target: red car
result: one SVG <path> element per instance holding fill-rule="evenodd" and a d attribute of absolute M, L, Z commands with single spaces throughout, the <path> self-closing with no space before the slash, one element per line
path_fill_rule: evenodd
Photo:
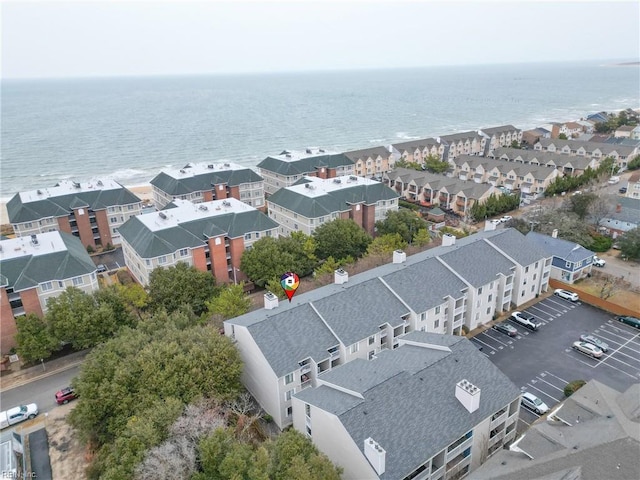
<path fill-rule="evenodd" d="M 72 400 L 77 398 L 78 396 L 73 387 L 67 387 L 62 389 L 55 394 L 56 403 L 60 405 L 65 404 Z"/>

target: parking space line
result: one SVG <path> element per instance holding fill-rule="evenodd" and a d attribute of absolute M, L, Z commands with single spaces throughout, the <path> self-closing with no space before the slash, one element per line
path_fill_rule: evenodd
<path fill-rule="evenodd" d="M 508 344 L 504 343 L 496 338 L 488 334 L 487 331 L 485 331 L 481 333 L 485 335 L 495 341 L 505 346 L 508 346 Z"/>
<path fill-rule="evenodd" d="M 626 330 L 619 327 L 615 325 L 613 320 L 609 320 L 606 325 L 616 330 L 619 332 L 627 333 L 628 334 L 632 334 L 632 340 L 638 337 L 638 333 L 634 333 L 633 331 Z M 640 340 L 636 343 L 640 344 Z"/>
<path fill-rule="evenodd" d="M 530 308 L 526 310 L 530 310 L 532 309 L 537 310 L 541 312 L 545 315 L 547 316 L 547 320 L 552 320 L 553 318 L 553 314 L 546 312 L 543 310 L 539 309 L 534 306 L 531 307 L 528 307 Z"/>
<path fill-rule="evenodd" d="M 615 350 L 614 350 L 609 353 L 609 356 L 611 356 L 615 353 L 619 351 L 621 348 L 625 347 L 625 346 L 633 341 L 633 337 L 629 339 L 628 338 L 627 342 L 621 345 Z"/>
<path fill-rule="evenodd" d="M 557 390 L 563 392 L 564 394 L 564 390 L 560 388 L 559 388 L 552 384 L 539 377 L 538 376 L 538 380 L 539 380 L 549 385 Z"/>
<path fill-rule="evenodd" d="M 603 327 L 599 330 L 606 332 L 607 334 L 615 336 L 621 338 L 626 341 L 630 340 L 630 338 L 627 336 L 623 336 L 613 332 L 611 332 L 605 329 L 605 327 Z M 632 339 L 633 341 L 633 337 L 631 337 L 631 341 Z M 615 328 L 614 326 L 613 328 Z"/>
<path fill-rule="evenodd" d="M 556 314 L 560 314 L 565 313 L 568 311 L 566 310 L 560 310 L 558 309 L 545 304 L 541 305 L 537 303 L 535 307 L 539 309 L 539 310 L 543 310 L 537 306 L 539 305 L 541 307 L 545 307 L 545 308 L 553 311 L 557 313 Z M 549 315 L 556 315 L 552 313 L 546 312 Z"/>
<path fill-rule="evenodd" d="M 561 308 L 567 309 L 571 308 L 575 308 L 575 304 L 572 303 L 560 302 L 551 297 L 547 298 L 548 303 L 551 303 Z"/>
<path fill-rule="evenodd" d="M 629 355 L 617 349 L 616 354 L 621 355 L 628 357 L 633 360 L 640 363 L 640 358 L 639 358 L 636 356 Z M 620 348 L 629 348 L 624 346 Z"/>
<path fill-rule="evenodd" d="M 603 365 L 609 367 L 618 371 L 634 379 L 634 380 L 638 379 L 633 375 L 627 372 L 626 371 L 614 366 L 607 363 L 604 363 L 604 361 L 594 366 Z"/>
<path fill-rule="evenodd" d="M 568 381 L 561 378 L 556 375 L 553 374 L 547 371 L 545 371 L 545 373 L 556 378 L 566 384 L 566 383 L 570 383 Z"/>
<path fill-rule="evenodd" d="M 523 422 L 525 424 L 530 427 L 532 425 L 521 418 L 518 419 Z M 530 410 L 525 410 L 528 411 Z M 522 408 L 521 410 L 523 410 Z"/>
<path fill-rule="evenodd" d="M 600 363 L 604 363 L 609 360 L 614 360 L 626 365 L 637 370 L 639 368 L 638 367 L 625 362 L 621 360 L 615 356 L 606 356 L 608 357 L 603 357 L 603 358 L 596 366 L 600 364 Z M 619 353 L 621 352 L 617 352 L 615 353 Z"/>
<path fill-rule="evenodd" d="M 594 367 L 597 365 L 586 362 L 574 355 L 572 355 L 568 352 L 574 352 L 581 357 L 585 355 L 580 353 L 579 353 L 572 349 L 565 349 L 565 354 L 577 361 L 592 368 L 596 368 Z"/>
<path fill-rule="evenodd" d="M 473 338 L 473 339 L 480 343 L 481 343 L 486 346 L 495 351 L 496 350 L 497 350 L 496 348 L 484 342 L 483 342 L 476 337 L 478 336 L 474 337 Z"/>
<path fill-rule="evenodd" d="M 556 401 L 557 402 L 561 401 L 560 400 L 556 398 L 542 390 L 532 385 L 528 384 L 527 385 L 531 388 L 532 388 L 536 390 L 542 394 Z"/>

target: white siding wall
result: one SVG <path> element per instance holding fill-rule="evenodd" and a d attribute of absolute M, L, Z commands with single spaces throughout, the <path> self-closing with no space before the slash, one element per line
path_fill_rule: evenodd
<path fill-rule="evenodd" d="M 51 298 L 56 297 L 65 291 L 69 287 L 74 287 L 79 289 L 86 293 L 91 293 L 99 289 L 97 278 L 95 270 L 94 272 L 77 277 L 58 280 L 54 280 L 38 285 L 37 292 L 41 307 L 44 313 L 47 309 L 47 301 Z"/>

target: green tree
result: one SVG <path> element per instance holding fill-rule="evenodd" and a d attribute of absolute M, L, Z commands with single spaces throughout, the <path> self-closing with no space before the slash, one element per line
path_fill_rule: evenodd
<path fill-rule="evenodd" d="M 397 250 L 401 250 L 407 247 L 407 243 L 399 233 L 389 233 L 376 237 L 369 245 L 367 251 L 367 255 L 374 256 L 386 256 Z"/>
<path fill-rule="evenodd" d="M 198 317 L 207 310 L 206 302 L 216 294 L 215 278 L 209 273 L 200 271 L 184 262 L 181 262 L 169 268 L 157 268 L 152 271 L 149 281 L 149 303 L 153 310 L 157 311 L 163 308 L 169 313 L 176 311 L 182 305 L 188 305 Z"/>
<path fill-rule="evenodd" d="M 558 137 L 558 139 L 562 140 L 566 140 L 568 139 L 566 134 L 562 133 L 560 133 Z"/>
<path fill-rule="evenodd" d="M 428 230 L 425 228 L 421 228 L 414 234 L 413 239 L 413 244 L 419 247 L 425 246 L 431 242 L 431 237 Z"/>
<path fill-rule="evenodd" d="M 511 148 L 519 149 L 523 148 L 521 146 L 517 141 L 518 140 L 513 140 L 510 145 Z"/>
<path fill-rule="evenodd" d="M 286 298 L 286 294 L 285 294 L 280 282 L 281 282 L 279 275 L 277 278 L 273 278 L 267 281 L 264 286 L 267 291 L 271 292 L 277 296 L 281 300 Z"/>
<path fill-rule="evenodd" d="M 217 315 L 225 319 L 236 317 L 247 313 L 251 307 L 251 300 L 244 292 L 244 283 L 241 282 L 239 285 L 225 285 L 218 295 L 207 301 L 208 313 L 211 315 Z"/>
<path fill-rule="evenodd" d="M 75 350 L 80 350 L 94 346 L 111 337 L 119 327 L 113 312 L 106 302 L 98 306 L 93 296 L 73 287 L 68 287 L 63 293 L 56 297 L 49 298 L 47 305 L 46 320 L 50 327 L 52 335 L 61 342 L 69 342 Z"/>
<path fill-rule="evenodd" d="M 406 243 L 410 243 L 413 239 L 414 234 L 421 229 L 427 229 L 428 225 L 426 221 L 420 217 L 417 213 L 404 209 L 400 209 L 397 211 L 389 211 L 385 219 L 375 223 L 378 235 L 395 234 L 399 234 Z"/>
<path fill-rule="evenodd" d="M 620 247 L 621 253 L 626 257 L 633 260 L 640 260 L 640 227 L 637 227 L 624 233 L 616 242 Z"/>
<path fill-rule="evenodd" d="M 590 210 L 591 205 L 597 198 L 597 196 L 593 194 L 582 194 L 578 195 L 573 195 L 569 197 L 568 204 L 568 210 L 576 214 L 580 220 L 584 220 Z"/>
<path fill-rule="evenodd" d="M 110 311 L 113 317 L 113 321 L 116 325 L 121 326 L 127 325 L 131 326 L 135 324 L 132 307 L 127 303 L 127 299 L 123 293 L 124 290 L 129 288 L 118 285 L 111 285 L 93 292 L 94 299 L 97 305 L 100 306 L 105 305 Z"/>
<path fill-rule="evenodd" d="M 47 325 L 43 319 L 34 314 L 28 314 L 25 316 L 20 316 L 16 318 L 17 332 L 16 336 L 17 352 L 21 359 L 27 362 L 31 362 L 48 358 L 60 345 L 58 340 L 51 334 Z"/>
<path fill-rule="evenodd" d="M 371 236 L 360 227 L 352 219 L 337 219 L 323 224 L 315 230 L 314 236 L 317 246 L 316 253 L 320 259 L 325 259 L 331 256 L 339 261 L 348 257 L 359 258 L 365 253 L 368 246 L 372 240 Z"/>
<path fill-rule="evenodd" d="M 628 162 L 627 167 L 630 170 L 636 170 L 640 168 L 640 155 L 638 155 Z"/>
<path fill-rule="evenodd" d="M 141 318 L 141 313 L 147 308 L 149 301 L 149 296 L 144 287 L 136 283 L 131 283 L 127 285 L 117 285 L 118 293 L 127 309 L 130 313 L 138 318 Z"/>
<path fill-rule="evenodd" d="M 423 170 L 423 165 L 420 163 L 414 162 L 410 162 L 404 159 L 403 159 L 396 161 L 394 167 L 397 168 L 406 168 L 420 171 Z"/>
<path fill-rule="evenodd" d="M 515 217 L 505 223 L 505 228 L 514 228 L 521 233 L 525 235 L 531 231 L 531 224 L 522 218 Z"/>
<path fill-rule="evenodd" d="M 425 166 L 426 170 L 435 173 L 442 173 L 447 171 L 450 167 L 449 162 L 441 160 L 438 156 L 432 155 L 428 155 L 425 161 Z"/>
<path fill-rule="evenodd" d="M 329 256 L 321 265 L 314 270 L 314 275 L 317 279 L 326 275 L 333 275 L 334 271 L 341 267 L 341 262 L 337 262 L 332 256 Z M 347 263 L 346 261 L 342 263 Z"/>

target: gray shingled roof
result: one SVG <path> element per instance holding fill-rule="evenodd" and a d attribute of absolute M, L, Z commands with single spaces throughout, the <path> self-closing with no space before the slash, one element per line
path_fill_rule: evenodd
<path fill-rule="evenodd" d="M 316 155 L 292 161 L 286 161 L 276 158 L 270 156 L 261 161 L 257 166 L 262 169 L 286 176 L 297 175 L 302 175 L 314 172 L 320 167 L 335 168 L 342 166 L 354 165 L 354 162 L 343 153 L 338 154 Z"/>
<path fill-rule="evenodd" d="M 472 139 L 482 140 L 482 136 L 476 131 L 468 131 L 466 132 L 462 132 L 441 136 L 440 140 L 449 144 L 454 143 L 458 143 L 459 141 L 474 140 Z"/>
<path fill-rule="evenodd" d="M 616 228 L 616 221 L 621 222 L 628 222 L 636 225 L 640 224 L 640 199 L 638 198 L 612 196 L 612 203 L 620 205 L 620 210 L 619 212 L 615 209 L 605 217 L 605 221 L 606 225 L 613 228 Z"/>
<path fill-rule="evenodd" d="M 354 162 L 358 161 L 359 159 L 376 158 L 379 156 L 382 158 L 388 158 L 391 154 L 385 147 L 381 146 L 374 147 L 344 152 L 345 156 L 350 159 Z"/>
<path fill-rule="evenodd" d="M 540 247 L 555 257 L 572 262 L 577 262 L 586 260 L 592 258 L 594 254 L 593 252 L 573 242 L 553 237 L 536 232 L 529 232 L 526 237 Z"/>
<path fill-rule="evenodd" d="M 453 250 L 440 256 L 443 261 L 452 268 L 469 283 L 475 287 L 480 287 L 498 279 L 498 272 L 508 275 L 512 273 L 516 265 L 485 242 L 478 241 L 474 244 L 472 248 L 453 247 Z"/>
<path fill-rule="evenodd" d="M 381 325 L 388 323 L 393 327 L 402 325 L 403 321 L 401 317 L 410 313 L 409 309 L 377 278 L 362 283 L 326 298 L 311 302 L 326 323 L 344 345 L 350 345 L 363 339 L 363 332 L 375 333 Z"/>
<path fill-rule="evenodd" d="M 257 210 L 245 211 L 247 212 L 232 213 L 199 219 L 182 223 L 177 226 L 156 231 L 150 231 L 138 217 L 133 217 L 126 221 L 119 229 L 120 234 L 142 258 L 152 258 L 173 253 L 182 248 L 193 248 L 204 245 L 207 238 L 223 235 L 233 238 L 242 237 L 245 233 L 252 232 L 270 230 L 277 228 L 278 224 L 263 213 Z"/>
<path fill-rule="evenodd" d="M 469 431 L 479 423 L 518 397 L 521 391 L 465 338 L 459 336 L 459 341 L 450 345 L 451 353 L 445 354 L 413 345 L 401 345 L 398 349 L 382 351 L 377 359 L 367 362 L 350 362 L 327 374 L 326 379 L 330 380 L 329 374 L 338 376 L 341 384 L 355 390 L 362 387 L 364 399 L 348 398 L 345 394 L 327 386 L 320 389 L 307 389 L 295 395 L 303 401 L 338 413 L 338 417 L 358 448 L 363 452 L 364 440 L 371 437 L 386 451 L 386 470 L 380 479 L 399 479 L 407 475 L 428 459 Z M 466 379 L 481 389 L 480 408 L 470 414 L 455 397 L 455 386 L 461 379 Z M 428 334 L 413 332 L 404 338 L 415 341 L 428 340 Z M 412 428 L 398 428 L 410 424 Z"/>
<path fill-rule="evenodd" d="M 430 150 L 434 145 L 439 148 L 440 144 L 435 138 L 428 137 L 424 139 L 407 141 L 406 142 L 395 143 L 391 145 L 399 152 L 408 151 L 423 150 L 426 148 Z"/>
<path fill-rule="evenodd" d="M 489 136 L 491 136 L 495 134 L 498 134 L 516 131 L 517 132 L 521 131 L 521 130 L 509 124 L 510 125 L 505 125 L 494 127 L 485 128 L 481 129 L 482 132 Z"/>
<path fill-rule="evenodd" d="M 527 237 L 523 238 L 522 234 L 514 229 L 503 229 L 485 232 L 482 232 L 483 236 L 492 244 L 523 266 L 529 265 L 551 255 L 541 248 Z"/>
<path fill-rule="evenodd" d="M 19 194 L 14 195 L 7 204 L 7 209 L 10 223 L 14 224 L 37 220 L 42 218 L 68 216 L 74 208 L 87 206 L 95 211 L 105 209 L 110 206 L 134 204 L 142 202 L 139 198 L 123 186 L 117 189 L 97 190 L 78 192 L 43 199 L 23 204 Z"/>
<path fill-rule="evenodd" d="M 384 276 L 383 280 L 396 292 L 400 294 L 405 302 L 416 312 L 423 312 L 442 304 L 445 297 L 450 296 L 457 299 L 463 296 L 462 289 L 468 289 L 467 285 L 435 258 L 429 258 L 417 264 L 409 266 L 404 269 Z"/>
<path fill-rule="evenodd" d="M 162 172 L 152 179 L 150 183 L 154 186 L 170 195 L 181 195 L 201 191 L 211 190 L 212 185 L 226 184 L 229 186 L 235 186 L 248 183 L 260 182 L 263 179 L 258 174 L 249 168 L 244 169 L 234 169 L 208 172 L 183 178 L 174 178 L 164 172 Z"/>
<path fill-rule="evenodd" d="M 64 232 L 59 232 L 67 250 L 34 256 L 26 255 L 10 259 L 0 260 L 0 268 L 7 287 L 19 291 L 32 288 L 43 282 L 73 278 L 91 273 L 96 271 L 96 267 L 79 238 Z"/>
<path fill-rule="evenodd" d="M 399 197 L 398 193 L 381 183 L 377 183 L 366 185 L 357 185 L 328 192 L 323 195 L 311 197 L 295 192 L 288 188 L 281 188 L 269 197 L 268 202 L 281 206 L 296 213 L 308 218 L 316 218 L 327 215 L 333 212 L 340 212 L 350 210 L 350 205 L 361 203 L 368 205 L 374 205 L 377 201 L 395 199 Z"/>
<path fill-rule="evenodd" d="M 573 150 L 577 150 L 582 147 L 587 153 L 592 152 L 597 149 L 601 151 L 605 156 L 615 151 L 616 152 L 621 155 L 629 155 L 637 151 L 637 147 L 588 141 L 551 139 L 541 138 L 538 143 L 544 148 L 548 148 L 552 143 L 558 151 L 567 146 Z"/>

